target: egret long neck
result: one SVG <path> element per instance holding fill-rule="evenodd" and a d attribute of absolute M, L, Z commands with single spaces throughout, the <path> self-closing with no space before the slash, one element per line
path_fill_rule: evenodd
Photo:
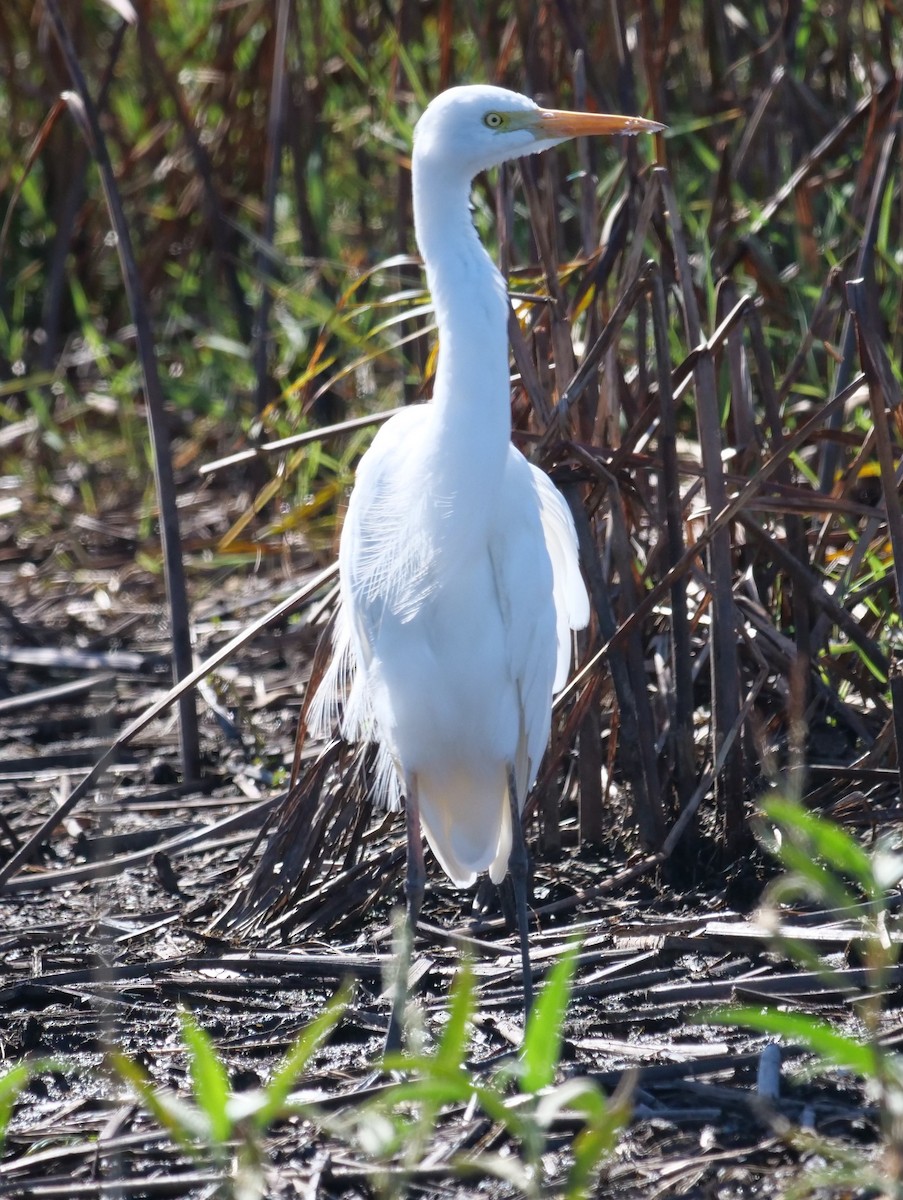
<path fill-rule="evenodd" d="M 415 154 L 413 187 L 415 230 L 435 310 L 439 335 L 439 352 L 433 401 L 439 435 L 467 448 L 470 479 L 478 471 L 487 489 L 501 476 L 511 437 L 507 326 L 508 304 L 504 281 L 482 245 L 472 223 L 469 204 L 470 181 L 459 177 L 445 177 L 429 163 L 419 164 Z M 454 462 L 452 455 L 444 455 L 443 462 Z"/>

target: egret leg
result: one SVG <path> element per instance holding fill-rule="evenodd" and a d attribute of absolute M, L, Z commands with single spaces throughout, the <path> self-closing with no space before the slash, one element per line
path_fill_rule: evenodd
<path fill-rule="evenodd" d="M 406 902 L 406 917 L 404 933 L 400 950 L 391 1012 L 385 1045 L 385 1053 L 398 1052 L 402 1045 L 402 1034 L 415 932 L 424 893 L 425 881 L 425 869 L 416 781 L 411 780 L 405 798 L 406 836 L 407 840 L 407 868 L 405 888 Z"/>
<path fill-rule="evenodd" d="M 529 950 L 529 931 L 527 899 L 528 856 L 517 792 L 517 786 L 513 767 L 509 765 L 507 776 L 512 832 L 512 845 L 509 861 L 509 871 L 514 891 L 522 961 L 525 1021 L 529 1015 L 533 998 L 532 973 Z"/>

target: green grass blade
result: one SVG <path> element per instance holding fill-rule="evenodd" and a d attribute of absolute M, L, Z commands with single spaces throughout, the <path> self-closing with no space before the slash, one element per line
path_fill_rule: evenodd
<path fill-rule="evenodd" d="M 224 1063 L 217 1053 L 212 1040 L 186 1010 L 180 1010 L 180 1020 L 183 1039 L 189 1054 L 189 1063 L 195 1100 L 209 1120 L 213 1142 L 222 1143 L 228 1141 L 232 1131 L 227 1106 L 231 1089 L 228 1075 Z"/>
<path fill-rule="evenodd" d="M 850 1070 L 864 1078 L 875 1078 L 880 1072 L 879 1052 L 875 1046 L 837 1032 L 828 1022 L 807 1014 L 786 1012 L 770 1008 L 762 1009 L 744 1008 L 712 1010 L 698 1016 L 699 1023 L 742 1026 L 758 1030 L 804 1046 L 821 1059 L 825 1066 L 836 1066 Z"/>
<path fill-rule="evenodd" d="M 115 1052 L 109 1056 L 109 1063 L 118 1076 L 135 1091 L 146 1109 L 180 1146 L 196 1155 L 198 1142 L 209 1144 L 211 1137 L 210 1123 L 206 1115 L 192 1105 L 173 1094 L 157 1087 L 141 1066 L 121 1053 Z"/>
<path fill-rule="evenodd" d="M 476 1000 L 475 978 L 471 963 L 465 959 L 456 973 L 449 998 L 448 1011 L 448 1020 L 442 1034 L 436 1054 L 436 1067 L 444 1073 L 454 1073 L 460 1071 L 468 1049 L 468 1036 Z"/>
<path fill-rule="evenodd" d="M 555 964 L 544 983 L 532 1008 L 526 1027 L 522 1052 L 521 1082 L 525 1091 L 534 1093 L 551 1084 L 560 1059 L 563 1027 L 578 955 L 578 943 L 574 942 L 568 947 L 560 960 Z"/>
<path fill-rule="evenodd" d="M 830 909 L 845 911 L 852 909 L 860 902 L 860 897 L 846 887 L 841 876 L 813 857 L 813 851 L 788 841 L 780 849 L 778 856 L 788 873 L 784 880 L 777 881 L 769 890 L 770 897 L 795 890 L 796 894 L 818 902 Z"/>
<path fill-rule="evenodd" d="M 40 1069 L 39 1064 L 28 1061 L 21 1061 L 14 1066 L 0 1077 L 0 1150 L 3 1147 L 9 1122 L 17 1099 L 22 1090 L 26 1087 L 32 1075 Z"/>
<path fill-rule="evenodd" d="M 253 1120 L 259 1130 L 267 1129 L 284 1111 L 291 1091 L 310 1060 L 342 1018 L 352 997 L 353 987 L 352 983 L 345 983 L 318 1016 L 305 1027 L 296 1039 L 266 1088 L 266 1099 Z"/>
<path fill-rule="evenodd" d="M 776 851 L 782 859 L 792 844 L 806 855 L 817 856 L 831 869 L 857 881 L 867 895 L 872 896 L 876 893 L 874 874 L 870 858 L 855 839 L 838 825 L 826 818 L 811 812 L 794 800 L 773 797 L 762 806 L 767 818 L 780 826 L 784 834 L 784 846 Z M 803 870 L 804 864 L 796 854 L 791 865 L 795 870 Z"/>
<path fill-rule="evenodd" d="M 603 1162 L 614 1149 L 619 1133 L 629 1121 L 632 1107 L 630 1097 L 633 1087 L 632 1077 L 624 1088 L 620 1086 L 612 1098 L 606 1098 L 592 1080 L 572 1082 L 585 1085 L 581 1094 L 572 1099 L 570 1107 L 584 1116 L 586 1124 L 573 1141 L 573 1162 L 568 1173 L 565 1195 L 566 1200 L 584 1200 L 596 1194 L 599 1172 Z"/>

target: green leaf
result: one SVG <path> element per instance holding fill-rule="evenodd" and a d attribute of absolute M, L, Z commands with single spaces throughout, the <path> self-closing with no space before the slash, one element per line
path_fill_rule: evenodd
<path fill-rule="evenodd" d="M 14 1066 L 0 1077 L 0 1150 L 4 1144 L 9 1121 L 18 1096 L 27 1084 L 32 1075 L 40 1069 L 38 1064 L 28 1061 L 21 1061 Z"/>
<path fill-rule="evenodd" d="M 536 1109 L 536 1120 L 545 1130 L 564 1115 L 581 1116 L 586 1122 L 572 1143 L 574 1157 L 564 1193 L 568 1200 L 581 1200 L 594 1194 L 599 1170 L 603 1159 L 610 1153 L 616 1141 L 618 1132 L 629 1120 L 631 1109 L 630 1097 L 633 1087 L 633 1078 L 628 1076 L 624 1087 L 620 1087 L 612 1098 L 608 1099 L 596 1083 L 588 1079 L 572 1079 L 554 1088 L 542 1097 Z"/>
<path fill-rule="evenodd" d="M 776 852 L 783 859 L 788 848 L 787 839 L 806 855 L 819 857 L 831 869 L 856 880 L 869 897 L 873 897 L 877 892 L 871 860 L 856 840 L 837 824 L 818 814 L 811 812 L 798 802 L 782 797 L 772 797 L 762 806 L 766 816 L 780 826 L 785 836 L 785 846 Z M 799 872 L 804 866 L 796 854 L 791 867 Z"/>
<path fill-rule="evenodd" d="M 436 1065 L 443 1073 L 454 1073 L 461 1070 L 468 1048 L 468 1039 L 475 1003 L 476 989 L 474 973 L 470 960 L 464 959 L 455 976 L 448 1003 L 448 1019 L 436 1052 Z"/>
<path fill-rule="evenodd" d="M 231 1090 L 227 1071 L 210 1038 L 185 1009 L 179 1013 L 184 1042 L 189 1052 L 189 1063 L 195 1099 L 209 1120 L 211 1136 L 214 1143 L 224 1143 L 228 1141 L 233 1131 L 227 1108 Z"/>
<path fill-rule="evenodd" d="M 798 896 L 803 895 L 829 908 L 846 911 L 855 907 L 859 901 L 856 895 L 846 887 L 840 875 L 817 860 L 811 848 L 803 848 L 788 841 L 780 849 L 779 858 L 789 873 L 786 886 L 796 886 Z M 782 886 L 779 881 L 775 890 Z"/>
<path fill-rule="evenodd" d="M 589 1117 L 598 1119 L 604 1114 L 606 1106 L 605 1096 L 597 1085 L 589 1079 L 573 1078 L 559 1084 L 541 1097 L 536 1108 L 536 1119 L 542 1127 L 548 1128 L 565 1113 Z"/>
<path fill-rule="evenodd" d="M 596 1194 L 599 1170 L 604 1159 L 610 1155 L 615 1146 L 619 1132 L 629 1121 L 632 1107 L 630 1098 L 633 1087 L 633 1079 L 629 1077 L 624 1087 L 620 1086 L 610 1099 L 606 1099 L 591 1081 L 586 1081 L 589 1086 L 583 1097 L 578 1097 L 574 1107 L 578 1108 L 582 1099 L 586 1124 L 574 1139 L 572 1146 L 573 1162 L 568 1175 L 565 1193 L 566 1200 L 582 1200 Z"/>
<path fill-rule="evenodd" d="M 879 1052 L 876 1046 L 839 1033 L 828 1022 L 807 1014 L 785 1012 L 774 1008 L 758 1009 L 745 1007 L 710 1010 L 693 1019 L 700 1023 L 742 1026 L 780 1037 L 788 1041 L 801 1044 L 818 1056 L 826 1066 L 835 1066 L 851 1070 L 862 1078 L 875 1079 L 882 1073 Z"/>
<path fill-rule="evenodd" d="M 351 1000 L 354 985 L 345 983 L 318 1016 L 306 1026 L 298 1036 L 265 1089 L 266 1100 L 254 1115 L 254 1123 L 258 1130 L 265 1130 L 283 1113 L 290 1093 L 307 1064 L 341 1019 Z"/>
<path fill-rule="evenodd" d="M 537 1127 L 533 1114 L 515 1099 L 507 1098 L 497 1087 L 476 1085 L 473 1090 L 482 1111 L 493 1120 L 505 1128 L 509 1135 L 525 1145 L 530 1139 L 532 1133 Z"/>
<path fill-rule="evenodd" d="M 526 1027 L 522 1051 L 521 1083 L 525 1091 L 535 1093 L 551 1083 L 560 1060 L 563 1027 L 576 966 L 579 944 L 575 941 L 569 945 L 561 959 L 555 964 L 544 983 L 530 1013 Z"/>
<path fill-rule="evenodd" d="M 450 1076 L 441 1075 L 431 1072 L 419 1078 L 403 1081 L 393 1085 L 367 1107 L 376 1110 L 393 1109 L 401 1105 L 423 1104 L 428 1102 L 438 1109 L 445 1105 L 459 1103 L 466 1103 L 470 1098 L 474 1089 L 469 1077 L 463 1073 Z"/>
<path fill-rule="evenodd" d="M 138 1095 L 146 1108 L 155 1118 L 161 1126 L 169 1132 L 177 1143 L 194 1155 L 197 1151 L 197 1142 L 209 1144 L 211 1137 L 211 1129 L 208 1117 L 194 1106 L 168 1091 L 157 1088 L 149 1076 L 140 1065 L 119 1052 L 113 1052 L 109 1057 L 109 1063 L 122 1080 L 129 1084 Z"/>

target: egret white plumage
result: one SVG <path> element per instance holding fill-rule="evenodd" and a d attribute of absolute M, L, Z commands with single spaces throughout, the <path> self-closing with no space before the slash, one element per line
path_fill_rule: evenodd
<path fill-rule="evenodd" d="M 310 728 L 324 734 L 340 719 L 345 739 L 378 744 L 377 796 L 392 808 L 404 801 L 408 839 L 408 954 L 425 885 L 421 831 L 453 883 L 466 888 L 485 870 L 498 883 L 510 868 L 516 896 L 527 1009 L 531 1000 L 522 809 L 549 737 L 553 694 L 565 685 L 571 654 L 571 632 L 587 625 L 589 610 L 571 514 L 552 482 L 511 444 L 508 337 L 509 304 L 504 280 L 479 240 L 469 210 L 470 183 L 478 172 L 583 134 L 652 132 L 663 127 L 641 118 L 544 110 L 523 96 L 494 86 L 454 87 L 432 100 L 415 127 L 412 164 L 414 223 L 438 325 L 439 351 L 432 401 L 400 412 L 381 428 L 359 464 L 340 542 L 340 608 L 334 636 L 334 659 L 311 708 Z M 386 1046 L 399 1046 L 408 964 L 403 962 Z"/>

